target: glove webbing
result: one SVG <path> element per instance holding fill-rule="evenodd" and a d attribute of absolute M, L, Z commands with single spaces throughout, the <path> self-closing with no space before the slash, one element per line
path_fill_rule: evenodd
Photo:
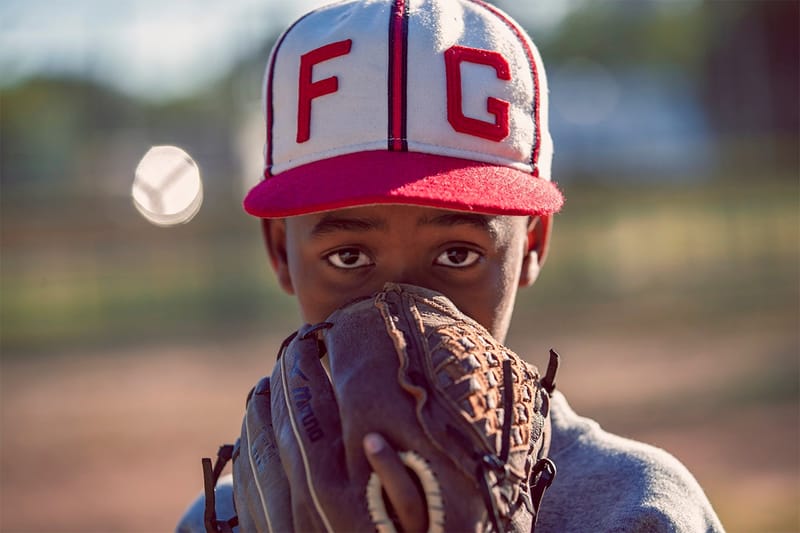
<path fill-rule="evenodd" d="M 506 359 L 503 363 L 503 401 L 504 413 L 500 455 L 485 454 L 478 463 L 477 472 L 482 495 L 495 531 L 499 533 L 503 531 L 496 503 L 491 494 L 491 482 L 488 476 L 490 470 L 494 471 L 500 481 L 506 476 L 505 467 L 509 453 L 513 403 L 511 361 Z M 555 464 L 548 458 L 542 458 L 534 466 L 531 473 L 529 484 L 534 512 L 531 524 L 531 533 L 534 533 L 540 505 L 545 491 L 552 484 L 557 472 Z M 555 389 L 555 377 L 558 369 L 560 357 L 556 351 L 551 349 L 549 361 L 545 377 L 540 381 L 543 387 L 550 396 Z"/>
<path fill-rule="evenodd" d="M 533 521 L 531 527 L 531 533 L 533 533 L 539 513 L 540 505 L 545 492 L 552 483 L 555 478 L 557 471 L 556 467 L 553 461 L 548 458 L 541 458 L 534 466 L 531 473 L 529 484 L 534 512 Z M 545 375 L 541 381 L 541 385 L 551 397 L 556 387 L 555 379 L 560 361 L 560 355 L 554 350 L 550 348 L 548 366 Z"/>
<path fill-rule="evenodd" d="M 233 456 L 235 447 L 234 445 L 227 444 L 220 447 L 217 454 L 217 459 L 213 467 L 210 458 L 202 458 L 205 497 L 204 520 L 205 529 L 207 533 L 232 533 L 232 529 L 238 525 L 238 516 L 234 516 L 227 520 L 218 520 L 216 514 L 215 488 L 223 469 Z"/>
<path fill-rule="evenodd" d="M 503 375 L 503 404 L 504 414 L 501 435 L 501 449 L 499 457 L 493 454 L 484 454 L 478 462 L 477 471 L 480 489 L 490 519 L 496 533 L 500 533 L 504 531 L 495 500 L 491 493 L 491 482 L 489 478 L 489 470 L 494 471 L 499 481 L 506 477 L 506 464 L 510 449 L 510 443 L 513 408 L 513 398 L 511 360 L 505 359 L 502 367 Z"/>

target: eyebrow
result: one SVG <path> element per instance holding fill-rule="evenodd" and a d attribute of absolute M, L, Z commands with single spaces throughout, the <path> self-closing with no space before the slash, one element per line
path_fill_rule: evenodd
<path fill-rule="evenodd" d="M 359 232 L 365 232 L 375 230 L 386 230 L 389 226 L 383 218 L 359 217 L 349 217 L 331 213 L 326 215 L 314 225 L 311 231 L 311 236 L 316 237 L 340 231 Z M 497 235 L 497 229 L 493 223 L 496 217 L 481 214 L 453 212 L 429 217 L 421 217 L 417 222 L 417 227 L 429 226 L 452 227 L 466 225 L 479 229 L 493 235 Z"/>
<path fill-rule="evenodd" d="M 311 236 L 319 236 L 339 231 L 363 232 L 373 230 L 377 230 L 386 229 L 386 222 L 380 219 L 353 217 L 343 217 L 332 214 L 328 214 L 315 224 L 311 231 Z"/>
<path fill-rule="evenodd" d="M 446 213 L 437 216 L 421 218 L 418 222 L 418 226 L 432 225 L 437 226 L 449 227 L 461 225 L 467 225 L 472 226 L 492 234 L 496 234 L 496 229 L 492 223 L 495 217 L 481 214 L 471 213 Z"/>

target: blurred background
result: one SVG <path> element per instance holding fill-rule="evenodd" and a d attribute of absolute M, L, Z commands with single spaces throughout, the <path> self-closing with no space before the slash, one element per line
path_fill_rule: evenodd
<path fill-rule="evenodd" d="M 264 0 L 194 1 L 4 0 L 0 8 L 0 531 L 169 531 L 202 486 L 200 459 L 238 436 L 246 393 L 259 377 L 270 372 L 279 342 L 300 323 L 296 307 L 276 286 L 263 249 L 258 222 L 247 217 L 240 207 L 244 191 L 259 178 L 263 141 L 260 104 L 262 69 L 279 30 L 316 2 Z M 521 292 L 508 344 L 542 367 L 551 345 L 563 354 L 559 385 L 578 412 L 596 418 L 606 429 L 668 449 L 694 472 L 729 532 L 784 532 L 800 530 L 798 359 L 800 193 L 798 84 L 800 3 L 795 0 L 605 0 L 496 1 L 531 33 L 547 64 L 551 93 L 551 125 L 556 147 L 554 174 L 568 201 L 556 220 L 550 257 L 537 286 Z M 205 184 L 205 204 L 191 223 L 169 228 L 152 226 L 135 211 L 129 195 L 137 162 L 151 145 L 180 145 L 197 159 Z"/>

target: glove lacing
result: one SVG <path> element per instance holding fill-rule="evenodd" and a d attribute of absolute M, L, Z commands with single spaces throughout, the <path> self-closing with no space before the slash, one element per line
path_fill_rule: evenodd
<path fill-rule="evenodd" d="M 489 475 L 492 471 L 497 479 L 497 484 L 502 483 L 509 475 L 506 464 L 509 456 L 513 407 L 514 402 L 513 398 L 511 360 L 503 360 L 503 422 L 501 440 L 501 448 L 499 456 L 487 453 L 480 457 L 477 468 L 477 477 L 481 491 L 494 531 L 498 533 L 505 531 L 495 499 L 492 495 L 492 482 Z M 556 475 L 556 467 L 552 460 L 545 457 L 538 460 L 531 470 L 529 481 L 533 511 L 533 516 L 531 524 L 531 533 L 534 533 L 540 505 L 545 491 L 552 483 Z M 554 350 L 550 350 L 550 358 L 545 377 L 540 381 L 547 394 L 551 396 L 555 388 L 555 377 L 559 362 L 559 355 Z"/>

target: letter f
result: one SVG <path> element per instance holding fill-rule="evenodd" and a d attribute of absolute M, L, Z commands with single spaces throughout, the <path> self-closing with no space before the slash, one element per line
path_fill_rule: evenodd
<path fill-rule="evenodd" d="M 297 144 L 307 141 L 310 137 L 311 105 L 314 98 L 333 93 L 338 90 L 338 78 L 334 76 L 323 79 L 316 82 L 312 81 L 314 65 L 336 57 L 348 54 L 351 48 L 352 39 L 332 43 L 313 50 L 301 56 L 299 76 L 297 127 Z"/>

